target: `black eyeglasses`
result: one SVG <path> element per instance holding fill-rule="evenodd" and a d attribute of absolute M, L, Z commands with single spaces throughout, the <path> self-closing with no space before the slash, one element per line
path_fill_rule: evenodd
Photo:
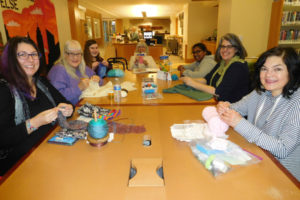
<path fill-rule="evenodd" d="M 198 51 L 193 51 L 192 54 L 198 54 L 204 50 L 196 50 Z"/>
<path fill-rule="evenodd" d="M 228 45 L 226 46 L 222 45 L 221 44 L 220 49 L 231 49 L 235 47 L 234 45 Z"/>
<path fill-rule="evenodd" d="M 64 52 L 69 56 L 74 57 L 78 57 L 82 56 L 82 53 L 78 53 L 68 52 Z"/>
<path fill-rule="evenodd" d="M 30 57 L 28 56 L 31 56 L 33 60 L 39 60 L 39 59 L 41 56 L 41 54 L 37 52 L 30 53 L 24 52 L 26 51 L 20 51 L 22 52 L 18 52 L 17 55 L 21 60 L 26 60 Z"/>

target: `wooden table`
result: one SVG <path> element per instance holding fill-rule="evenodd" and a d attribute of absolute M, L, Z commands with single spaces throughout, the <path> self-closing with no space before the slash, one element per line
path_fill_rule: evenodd
<path fill-rule="evenodd" d="M 121 106 L 122 117 L 129 118 L 130 123 L 138 125 L 144 124 L 146 128 L 145 134 L 137 134 L 115 135 L 115 141 L 100 148 L 90 146 L 83 140 L 78 141 L 74 146 L 67 146 L 48 144 L 45 140 L 5 181 L 0 187 L 0 199 L 7 200 L 20 199 L 24 200 L 41 199 L 46 200 L 87 199 L 91 200 L 98 199 L 114 200 L 118 199 L 133 200 L 165 200 L 180 200 L 185 199 L 192 200 L 207 199 L 211 200 L 228 199 L 234 200 L 247 199 L 279 199 L 300 200 L 300 191 L 295 185 L 274 163 L 262 150 L 255 145 L 249 143 L 242 137 L 231 129 L 226 133 L 230 135 L 229 139 L 251 152 L 263 158 L 262 162 L 253 165 L 237 168 L 215 179 L 192 154 L 187 143 L 178 141 L 171 137 L 170 126 L 176 123 L 181 123 L 185 120 L 200 120 L 203 105 L 171 106 Z M 132 159 L 144 159 L 161 158 L 163 162 L 164 178 L 164 187 L 128 187 L 130 163 Z M 152 144 L 149 148 L 142 145 L 143 137 L 146 133 L 152 137 Z"/>
<path fill-rule="evenodd" d="M 172 87 L 178 84 L 182 84 L 182 81 L 169 81 L 161 80 L 156 78 L 157 73 L 134 74 L 130 71 L 125 71 L 125 76 L 122 78 L 120 78 L 120 82 L 129 81 L 135 83 L 136 90 L 129 92 L 127 97 L 122 98 L 120 105 L 132 105 L 130 106 L 137 105 L 167 105 L 172 104 L 183 105 L 206 104 L 204 105 L 212 104 L 214 105 L 218 102 L 213 98 L 209 100 L 203 101 L 197 101 L 181 94 L 163 93 L 162 90 L 166 88 Z M 162 96 L 163 98 L 151 100 L 144 100 L 142 93 L 141 84 L 144 77 L 154 77 L 155 82 L 158 86 L 158 91 Z M 87 102 L 98 105 L 116 105 L 113 99 L 106 97 L 88 97 L 90 98 L 85 98 L 80 101 L 78 105 L 82 105 Z M 108 78 L 108 82 L 109 81 L 115 82 L 114 78 Z"/>

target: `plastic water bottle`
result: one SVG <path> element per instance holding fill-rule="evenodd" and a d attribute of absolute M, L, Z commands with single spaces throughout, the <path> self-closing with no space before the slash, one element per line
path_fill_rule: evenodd
<path fill-rule="evenodd" d="M 119 103 L 121 102 L 121 86 L 118 78 L 115 79 L 114 90 L 114 102 Z"/>

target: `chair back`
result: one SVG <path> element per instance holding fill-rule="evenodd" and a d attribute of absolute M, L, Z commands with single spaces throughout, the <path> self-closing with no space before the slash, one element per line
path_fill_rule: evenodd
<path fill-rule="evenodd" d="M 107 61 L 109 64 L 113 66 L 113 68 L 117 68 L 114 66 L 120 66 L 121 64 L 121 67 L 122 65 L 124 72 L 126 68 L 128 71 L 128 63 L 126 59 L 122 57 L 110 57 L 112 58 L 108 58 Z"/>

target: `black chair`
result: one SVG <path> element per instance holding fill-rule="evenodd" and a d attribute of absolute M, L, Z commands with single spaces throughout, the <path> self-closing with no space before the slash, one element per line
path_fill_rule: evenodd
<path fill-rule="evenodd" d="M 122 57 L 110 57 L 112 58 L 108 58 L 107 61 L 112 67 L 114 63 L 115 64 L 121 64 L 123 67 L 124 72 L 126 68 L 128 71 L 128 63 L 126 59 Z"/>

